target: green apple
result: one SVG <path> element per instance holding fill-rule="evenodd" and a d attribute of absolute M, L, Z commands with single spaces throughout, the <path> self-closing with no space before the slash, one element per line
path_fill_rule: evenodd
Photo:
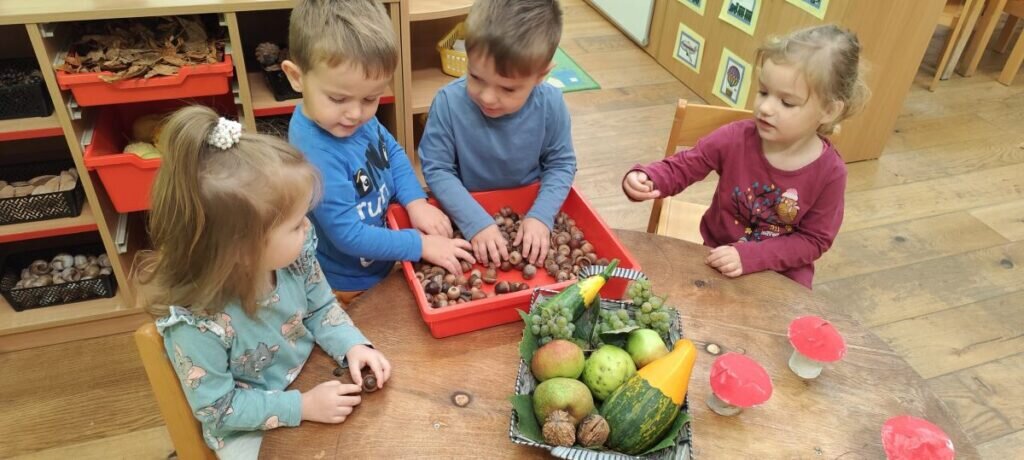
<path fill-rule="evenodd" d="M 561 377 L 556 377 L 540 383 L 535 390 L 533 397 L 534 412 L 540 424 L 544 424 L 549 414 L 557 410 L 567 410 L 578 422 L 596 410 L 592 394 L 585 385 L 578 380 Z"/>
<path fill-rule="evenodd" d="M 604 345 L 597 350 L 593 352 L 586 362 L 583 373 L 582 380 L 591 391 L 595 397 L 601 400 L 605 400 L 622 384 L 636 373 L 637 369 L 629 353 L 618 347 L 611 345 Z"/>
<path fill-rule="evenodd" d="M 630 332 L 628 337 L 626 350 L 631 357 L 637 368 L 641 368 L 663 356 L 667 355 L 669 351 L 661 337 L 657 332 L 651 329 L 637 329 Z"/>

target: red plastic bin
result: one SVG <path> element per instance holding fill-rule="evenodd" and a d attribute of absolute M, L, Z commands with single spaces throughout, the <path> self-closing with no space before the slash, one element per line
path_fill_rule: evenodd
<path fill-rule="evenodd" d="M 182 67 L 176 75 L 152 77 L 148 79 L 136 78 L 110 83 L 105 82 L 98 77 L 102 75 L 112 75 L 112 72 L 71 74 L 57 69 L 56 76 L 59 87 L 63 90 L 71 90 L 77 103 L 81 106 L 94 106 L 206 96 L 220 95 L 228 92 L 230 88 L 229 81 L 234 72 L 233 62 L 230 54 L 224 54 L 224 61 L 217 63 Z"/>
<path fill-rule="evenodd" d="M 141 116 L 153 113 L 169 113 L 178 108 L 188 104 L 199 103 L 212 107 L 222 114 L 231 114 L 234 107 L 233 98 L 229 95 L 218 98 L 203 98 L 199 100 L 160 101 L 140 104 L 115 105 L 101 108 L 97 116 L 91 141 L 84 151 L 83 157 L 86 169 L 96 172 L 114 207 L 120 213 L 125 213 L 148 210 L 150 206 L 150 192 L 158 170 L 162 162 L 161 158 L 149 159 L 141 159 L 136 155 L 123 152 L 124 147 L 129 143 L 133 122 Z"/>
<path fill-rule="evenodd" d="M 516 309 L 528 310 L 533 288 L 560 290 L 572 284 L 575 280 L 558 283 L 545 270 L 540 269 L 532 280 L 523 280 L 520 271 L 498 272 L 498 280 L 502 280 L 529 283 L 531 289 L 440 308 L 431 307 L 421 286 L 415 275 L 412 263 L 403 260 L 402 270 L 422 316 L 434 338 L 442 338 L 521 320 Z M 619 267 L 641 270 L 639 263 L 621 243 L 610 229 L 578 191 L 573 186 L 561 210 L 574 219 L 588 241 L 592 243 L 598 256 L 609 260 L 620 259 Z M 520 188 L 504 190 L 477 192 L 471 194 L 489 214 L 495 214 L 502 206 L 508 206 L 521 215 L 525 215 L 534 201 L 539 189 L 539 184 L 535 183 Z M 393 205 L 388 208 L 387 219 L 388 227 L 394 229 L 411 228 L 408 215 L 403 207 Z M 620 278 L 612 278 L 601 292 L 601 296 L 608 298 L 621 298 L 626 290 L 628 281 Z M 485 284 L 483 289 L 492 295 L 494 285 Z M 484 270 L 483 265 L 477 264 L 474 268 Z M 430 198 L 431 204 L 437 205 L 436 199 Z"/>

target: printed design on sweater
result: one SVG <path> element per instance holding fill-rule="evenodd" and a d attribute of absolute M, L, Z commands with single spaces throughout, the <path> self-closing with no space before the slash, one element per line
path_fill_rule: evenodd
<path fill-rule="evenodd" d="M 231 317 L 227 314 L 223 312 L 219 312 L 208 316 L 197 316 L 197 329 L 201 332 L 212 332 L 221 338 L 224 342 L 229 344 L 231 340 L 235 337 L 235 331 L 231 324 Z"/>
<path fill-rule="evenodd" d="M 277 428 L 281 426 L 280 421 L 278 416 L 275 415 L 270 417 L 263 423 L 262 428 L 264 430 L 268 430 Z"/>
<path fill-rule="evenodd" d="M 732 198 L 735 208 L 734 223 L 744 228 L 744 236 L 739 239 L 740 242 L 759 241 L 793 232 L 792 224 L 795 220 L 799 212 L 798 195 L 796 189 L 790 188 L 784 193 L 773 184 L 763 184 L 759 182 L 754 182 L 751 187 L 742 190 L 737 186 L 733 188 Z"/>
<path fill-rule="evenodd" d="M 392 198 L 392 191 L 388 189 L 385 176 L 383 172 L 390 169 L 390 159 L 384 136 L 381 132 L 382 128 L 378 126 L 376 143 L 369 142 L 364 153 L 365 159 L 363 166 L 355 171 L 352 178 L 355 191 L 358 198 L 356 209 L 361 221 L 377 226 L 383 226 L 385 211 Z M 375 260 L 360 257 L 360 264 L 365 268 L 374 264 Z M 375 190 L 377 195 L 372 195 Z"/>
<path fill-rule="evenodd" d="M 233 408 L 230 406 L 236 390 L 233 389 L 217 400 L 212 404 L 196 411 L 196 415 L 202 418 L 205 423 L 211 424 L 218 430 L 223 427 L 225 417 L 233 413 Z"/>
<path fill-rule="evenodd" d="M 296 312 L 280 327 L 282 336 L 293 346 L 296 344 L 297 340 L 307 335 L 308 331 L 302 322 L 302 316 L 301 312 Z"/>
<path fill-rule="evenodd" d="M 275 355 L 279 349 L 279 345 L 269 346 L 262 342 L 260 342 L 255 349 L 247 349 L 240 357 L 232 359 L 230 363 L 232 373 L 237 376 L 243 376 L 250 380 L 259 380 L 261 376 L 262 371 L 268 367 L 272 362 Z"/>
<path fill-rule="evenodd" d="M 321 322 L 321 325 L 334 327 L 344 325 L 352 325 L 353 323 L 351 319 L 336 301 L 329 309 Z"/>
<path fill-rule="evenodd" d="M 179 347 L 175 344 L 174 349 L 174 366 L 176 371 L 183 386 L 188 388 L 194 390 L 201 384 L 202 378 L 206 376 L 207 372 L 201 367 L 195 366 L 191 358 L 185 355 Z"/>

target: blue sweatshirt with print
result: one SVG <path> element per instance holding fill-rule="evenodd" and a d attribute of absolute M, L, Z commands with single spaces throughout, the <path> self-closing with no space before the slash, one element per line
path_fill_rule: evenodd
<path fill-rule="evenodd" d="M 309 216 L 320 239 L 317 255 L 332 289 L 347 291 L 364 290 L 374 286 L 388 274 L 397 260 L 419 261 L 422 251 L 422 242 L 419 233 L 413 229 L 397 231 L 385 228 L 385 213 L 390 202 L 394 199 L 403 206 L 426 196 L 416 177 L 405 151 L 376 118 L 372 118 L 349 137 L 339 138 L 324 130 L 303 114 L 301 104 L 293 112 L 289 128 L 289 139 L 321 172 L 323 183 L 323 197 Z"/>

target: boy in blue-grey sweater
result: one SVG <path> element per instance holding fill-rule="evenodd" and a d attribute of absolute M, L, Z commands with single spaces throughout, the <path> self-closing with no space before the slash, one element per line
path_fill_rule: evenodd
<path fill-rule="evenodd" d="M 309 216 L 320 239 L 317 254 L 328 281 L 339 300 L 345 303 L 386 276 L 397 260 L 425 260 L 455 273 L 461 273 L 460 259 L 472 262 L 469 242 L 452 238 L 453 232 L 449 218 L 437 208 L 429 204 L 404 150 L 375 117 L 379 101 L 389 86 L 399 59 L 395 36 L 389 19 L 381 4 L 373 0 L 300 0 L 291 13 L 289 28 L 290 59 L 280 64 L 293 88 L 303 94 L 303 102 L 294 110 L 289 129 L 289 141 L 305 154 L 323 175 L 324 197 Z M 386 208 L 393 199 L 407 209 L 413 229 L 397 231 L 384 228 Z"/>
<path fill-rule="evenodd" d="M 467 75 L 443 87 L 434 98 L 419 149 L 425 179 L 434 194 L 466 238 L 471 239 L 475 259 L 486 265 L 508 259 L 508 245 L 493 219 L 470 195 L 470 191 L 513 188 L 540 180 L 539 194 L 523 220 L 512 246 L 522 245 L 523 258 L 534 264 L 544 262 L 550 243 L 550 230 L 572 184 L 577 167 L 571 138 L 570 117 L 560 90 L 544 82 L 561 36 L 562 14 L 557 0 L 476 0 L 466 20 Z"/>

